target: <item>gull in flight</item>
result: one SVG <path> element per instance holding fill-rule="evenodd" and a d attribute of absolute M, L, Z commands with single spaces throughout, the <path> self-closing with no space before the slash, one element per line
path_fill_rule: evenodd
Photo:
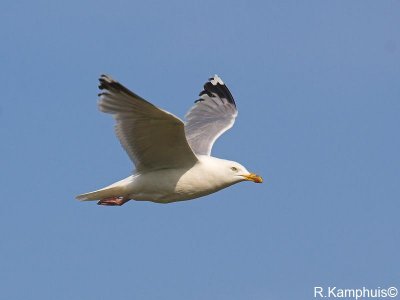
<path fill-rule="evenodd" d="M 259 184 L 264 180 L 259 176 L 250 172 L 243 166 L 237 162 L 211 157 L 211 149 L 217 138 L 232 126 L 238 113 L 235 102 L 229 90 L 221 79 L 216 75 L 207 81 L 196 102 L 186 115 L 186 123 L 174 115 L 153 105 L 107 75 L 101 75 L 99 88 L 103 91 L 99 95 L 99 109 L 103 112 L 112 114 L 116 121 L 115 131 L 123 147 L 136 167 L 135 173 L 127 178 L 95 191 L 79 195 L 75 198 L 82 201 L 97 200 L 99 205 L 120 206 L 130 200 L 149 201 L 160 203 L 168 203 L 192 199 L 204 196 L 243 181 L 251 181 Z"/>

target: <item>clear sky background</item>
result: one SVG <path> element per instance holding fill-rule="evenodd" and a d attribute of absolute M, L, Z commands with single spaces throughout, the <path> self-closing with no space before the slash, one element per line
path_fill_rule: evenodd
<path fill-rule="evenodd" d="M 400 1 L 101 1 L 3 1 L 0 16 L 0 79 L 2 90 L 0 105 L 1 166 L 0 251 L 0 299 L 116 300 L 131 299 L 261 299 L 312 299 L 314 286 L 350 288 L 400 286 L 400 184 L 400 83 Z M 112 117 L 97 111 L 97 79 L 101 73 L 107 73 L 156 105 L 183 118 L 210 75 L 217 74 L 227 83 L 237 102 L 239 115 L 235 126 L 218 140 L 213 150 L 213 156 L 235 160 L 264 177 L 264 184 L 242 183 L 202 199 L 166 205 L 132 201 L 121 207 L 100 207 L 94 202 L 81 203 L 73 199 L 76 194 L 93 190 L 128 176 L 133 167 L 114 134 Z"/>

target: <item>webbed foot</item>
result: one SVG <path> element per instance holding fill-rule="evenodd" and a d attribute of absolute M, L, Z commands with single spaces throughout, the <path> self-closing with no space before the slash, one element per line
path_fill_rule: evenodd
<path fill-rule="evenodd" d="M 111 197 L 109 198 L 102 199 L 97 202 L 98 205 L 113 206 L 121 206 L 125 203 L 131 200 L 123 197 Z"/>

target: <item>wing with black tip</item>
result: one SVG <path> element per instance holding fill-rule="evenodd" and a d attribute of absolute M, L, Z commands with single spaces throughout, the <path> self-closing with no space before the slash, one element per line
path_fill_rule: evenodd
<path fill-rule="evenodd" d="M 102 75 L 99 80 L 100 84 L 99 88 L 103 91 L 99 94 L 99 108 L 103 112 L 112 114 L 116 120 L 116 133 L 122 145 L 136 166 L 136 170 L 140 172 L 158 169 L 187 167 L 193 165 L 197 162 L 197 158 L 191 149 L 185 137 L 184 124 L 181 120 L 172 114 L 155 106 L 139 96 L 108 76 Z"/>
<path fill-rule="evenodd" d="M 227 130 L 233 126 L 236 117 L 238 113 L 235 102 L 229 90 L 222 80 L 216 75 L 204 84 L 204 88 L 199 95 L 200 97 L 186 115 L 187 121 L 185 125 L 185 130 L 186 138 L 190 146 L 195 153 L 201 155 L 210 155 L 212 147 L 217 138 Z"/>

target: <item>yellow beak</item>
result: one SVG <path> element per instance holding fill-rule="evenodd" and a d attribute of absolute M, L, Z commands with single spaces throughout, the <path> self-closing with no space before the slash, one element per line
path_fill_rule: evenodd
<path fill-rule="evenodd" d="M 247 175 L 242 175 L 246 180 L 255 182 L 256 183 L 262 183 L 263 181 L 262 177 L 253 173 L 251 173 Z"/>

